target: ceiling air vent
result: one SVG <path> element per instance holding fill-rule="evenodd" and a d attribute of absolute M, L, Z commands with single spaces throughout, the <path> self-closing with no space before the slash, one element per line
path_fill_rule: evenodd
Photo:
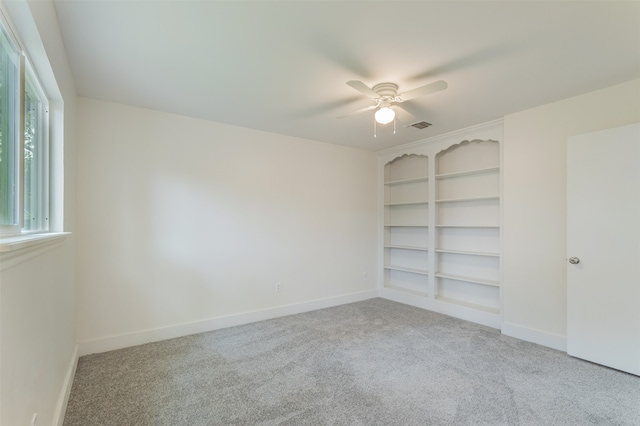
<path fill-rule="evenodd" d="M 423 121 L 415 123 L 414 123 L 406 127 L 412 127 L 418 129 L 424 129 L 432 125 L 433 124 Z"/>

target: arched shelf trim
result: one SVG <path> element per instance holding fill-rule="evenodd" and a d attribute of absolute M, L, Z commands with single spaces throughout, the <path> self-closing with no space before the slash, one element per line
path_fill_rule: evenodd
<path fill-rule="evenodd" d="M 473 143 L 479 143 L 488 142 L 495 143 L 499 144 L 499 141 L 494 139 L 466 139 L 442 149 L 436 153 L 436 157 L 447 152 L 451 152 L 460 147 Z"/>
<path fill-rule="evenodd" d="M 407 153 L 405 154 L 399 155 L 392 159 L 386 162 L 385 165 L 388 165 L 393 163 L 398 160 L 402 159 L 406 157 L 410 157 L 414 156 L 419 157 L 423 157 L 428 158 L 428 156 L 424 154 L 411 153 Z"/>
<path fill-rule="evenodd" d="M 469 172 L 475 170 L 493 169 L 500 166 L 500 146 L 498 141 L 493 139 L 487 139 L 476 138 L 472 139 L 466 139 L 438 151 L 434 156 L 435 162 L 435 174 L 437 175 L 464 172 Z"/>
<path fill-rule="evenodd" d="M 414 153 L 406 153 L 397 156 L 384 164 L 383 169 L 384 177 L 384 181 L 394 184 L 399 183 L 408 183 L 414 181 L 428 179 L 429 163 L 429 155 Z"/>

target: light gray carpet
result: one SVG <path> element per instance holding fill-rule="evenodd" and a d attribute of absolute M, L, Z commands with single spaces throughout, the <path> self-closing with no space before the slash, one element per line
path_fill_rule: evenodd
<path fill-rule="evenodd" d="M 68 426 L 153 425 L 543 425 L 640 425 L 640 378 L 570 357 L 561 352 L 501 335 L 497 330 L 382 299 L 372 300 L 84 357 L 79 361 L 64 424 Z"/>

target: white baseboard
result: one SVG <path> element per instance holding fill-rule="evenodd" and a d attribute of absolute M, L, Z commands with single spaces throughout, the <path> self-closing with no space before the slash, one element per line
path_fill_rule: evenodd
<path fill-rule="evenodd" d="M 127 347 L 205 332 L 290 315 L 356 302 L 378 297 L 377 289 L 345 295 L 282 306 L 193 322 L 113 336 L 79 342 L 79 356 L 110 351 Z"/>
<path fill-rule="evenodd" d="M 425 296 L 414 295 L 409 293 L 388 288 L 380 288 L 380 297 L 390 300 L 436 312 L 501 330 L 502 334 L 522 340 L 548 347 L 565 352 L 567 348 L 566 337 L 502 321 L 500 315 L 482 312 L 460 306 L 432 300 Z"/>
<path fill-rule="evenodd" d="M 561 351 L 566 352 L 567 348 L 566 336 L 557 335 L 530 328 L 507 322 L 502 323 L 502 334 L 522 340 L 534 343 Z"/>
<path fill-rule="evenodd" d="M 397 302 L 436 312 L 453 317 L 498 329 L 501 329 L 501 319 L 500 315 L 482 311 L 458 305 L 430 299 L 426 296 L 421 296 L 390 288 L 380 288 L 380 297 Z"/>
<path fill-rule="evenodd" d="M 404 304 L 424 309 L 430 310 L 430 305 L 429 300 L 426 296 L 422 296 L 411 294 L 401 291 L 397 291 L 393 289 L 383 287 L 379 289 L 379 296 L 382 298 Z"/>
<path fill-rule="evenodd" d="M 77 343 L 72 354 L 59 398 L 58 402 L 56 405 L 54 416 L 54 425 L 59 426 L 63 426 L 64 419 L 73 383 L 73 381 L 77 367 L 79 355 L 79 346 Z"/>

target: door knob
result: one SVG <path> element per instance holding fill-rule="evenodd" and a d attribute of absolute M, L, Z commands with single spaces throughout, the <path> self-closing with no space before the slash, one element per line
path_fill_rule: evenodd
<path fill-rule="evenodd" d="M 577 257 L 572 257 L 568 259 L 570 264 L 576 264 L 580 263 L 580 259 Z"/>

